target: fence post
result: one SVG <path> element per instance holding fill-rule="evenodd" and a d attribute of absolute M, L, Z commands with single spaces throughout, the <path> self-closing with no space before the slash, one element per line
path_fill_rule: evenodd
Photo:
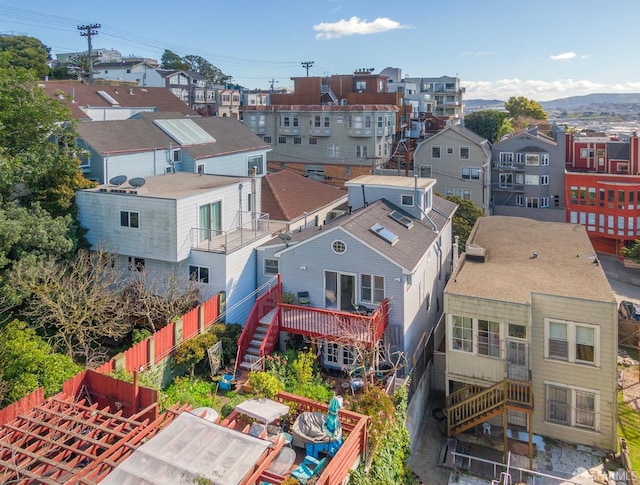
<path fill-rule="evenodd" d="M 205 306 L 206 305 L 202 304 L 198 306 L 198 334 L 203 334 L 205 330 Z"/>
<path fill-rule="evenodd" d="M 155 340 L 153 335 L 147 339 L 148 344 L 148 348 L 149 366 L 151 366 L 155 364 Z"/>
<path fill-rule="evenodd" d="M 176 320 L 174 326 L 174 341 L 176 345 L 183 341 L 183 321 L 181 317 L 180 319 Z"/>

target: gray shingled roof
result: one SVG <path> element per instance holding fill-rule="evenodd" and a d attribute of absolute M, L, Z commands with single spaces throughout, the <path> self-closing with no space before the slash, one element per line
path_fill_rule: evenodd
<path fill-rule="evenodd" d="M 315 227 L 292 233 L 289 245 L 302 244 L 307 240 L 319 235 L 320 231 L 327 231 L 337 227 L 341 228 L 407 270 L 412 271 L 438 236 L 428 221 L 419 222 L 401 209 L 385 199 L 381 199 L 372 203 L 367 207 L 335 219 L 323 227 Z M 452 218 L 457 206 L 446 200 L 434 195 L 433 200 L 433 208 L 428 214 L 431 220 L 440 228 L 444 227 L 448 220 Z M 370 230 L 377 222 L 398 236 L 397 244 L 391 245 Z M 413 227 L 409 229 L 389 217 L 390 213 L 395 210 L 410 218 L 414 221 Z M 280 240 L 276 239 L 263 245 L 272 247 L 275 241 L 279 246 Z"/>
<path fill-rule="evenodd" d="M 154 119 L 160 119 L 164 117 L 153 114 L 143 116 L 137 119 L 110 121 L 99 121 L 78 124 L 78 131 L 82 139 L 101 154 L 146 151 L 154 149 L 165 149 L 171 144 L 178 146 L 176 142 L 153 123 Z M 183 149 L 196 159 L 206 158 L 262 149 L 268 149 L 270 146 L 235 119 L 214 117 L 189 118 L 215 138 L 217 142 L 183 147 Z M 171 119 L 175 116 L 169 115 L 166 119 Z"/>

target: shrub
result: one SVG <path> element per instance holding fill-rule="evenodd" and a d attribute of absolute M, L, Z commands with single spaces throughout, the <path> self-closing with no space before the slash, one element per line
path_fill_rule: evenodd
<path fill-rule="evenodd" d="M 176 403 L 189 404 L 195 408 L 200 407 L 209 407 L 213 408 L 220 407 L 215 393 L 216 389 L 215 383 L 199 380 L 192 380 L 185 376 L 175 378 L 172 384 L 166 390 L 166 408 Z"/>
<path fill-rule="evenodd" d="M 249 373 L 249 383 L 256 395 L 261 398 L 267 398 L 274 399 L 279 391 L 283 390 L 284 386 L 282 382 L 280 382 L 276 376 L 268 372 L 258 371 Z"/>

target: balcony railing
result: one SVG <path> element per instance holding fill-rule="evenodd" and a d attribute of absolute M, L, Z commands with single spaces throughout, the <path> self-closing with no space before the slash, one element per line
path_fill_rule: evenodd
<path fill-rule="evenodd" d="M 238 212 L 236 216 L 236 229 L 229 231 L 193 228 L 191 230 L 191 248 L 198 250 L 226 254 L 242 247 L 260 238 L 270 234 L 269 221 L 269 214 L 245 212 Z"/>
<path fill-rule="evenodd" d="M 388 323 L 388 301 L 384 300 L 372 314 L 338 311 L 285 304 L 280 303 L 280 331 L 327 339 L 327 340 L 348 343 L 355 341 L 363 342 L 368 345 L 373 345 L 380 339 Z"/>

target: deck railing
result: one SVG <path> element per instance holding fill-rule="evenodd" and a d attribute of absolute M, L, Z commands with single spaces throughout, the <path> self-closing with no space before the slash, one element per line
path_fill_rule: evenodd
<path fill-rule="evenodd" d="M 447 400 L 447 406 L 446 410 L 448 435 L 468 429 L 477 420 L 483 417 L 489 417 L 502 409 L 504 405 L 508 404 L 522 409 L 529 410 L 533 408 L 533 397 L 531 383 L 506 379 L 492 386 L 476 391 L 477 386 L 468 386 L 453 394 Z"/>
<path fill-rule="evenodd" d="M 356 340 L 371 345 L 375 344 L 382 336 L 388 323 L 388 303 L 385 299 L 371 315 L 286 304 L 279 304 L 280 330 L 312 337 L 324 338 L 328 340 L 348 343 Z"/>

